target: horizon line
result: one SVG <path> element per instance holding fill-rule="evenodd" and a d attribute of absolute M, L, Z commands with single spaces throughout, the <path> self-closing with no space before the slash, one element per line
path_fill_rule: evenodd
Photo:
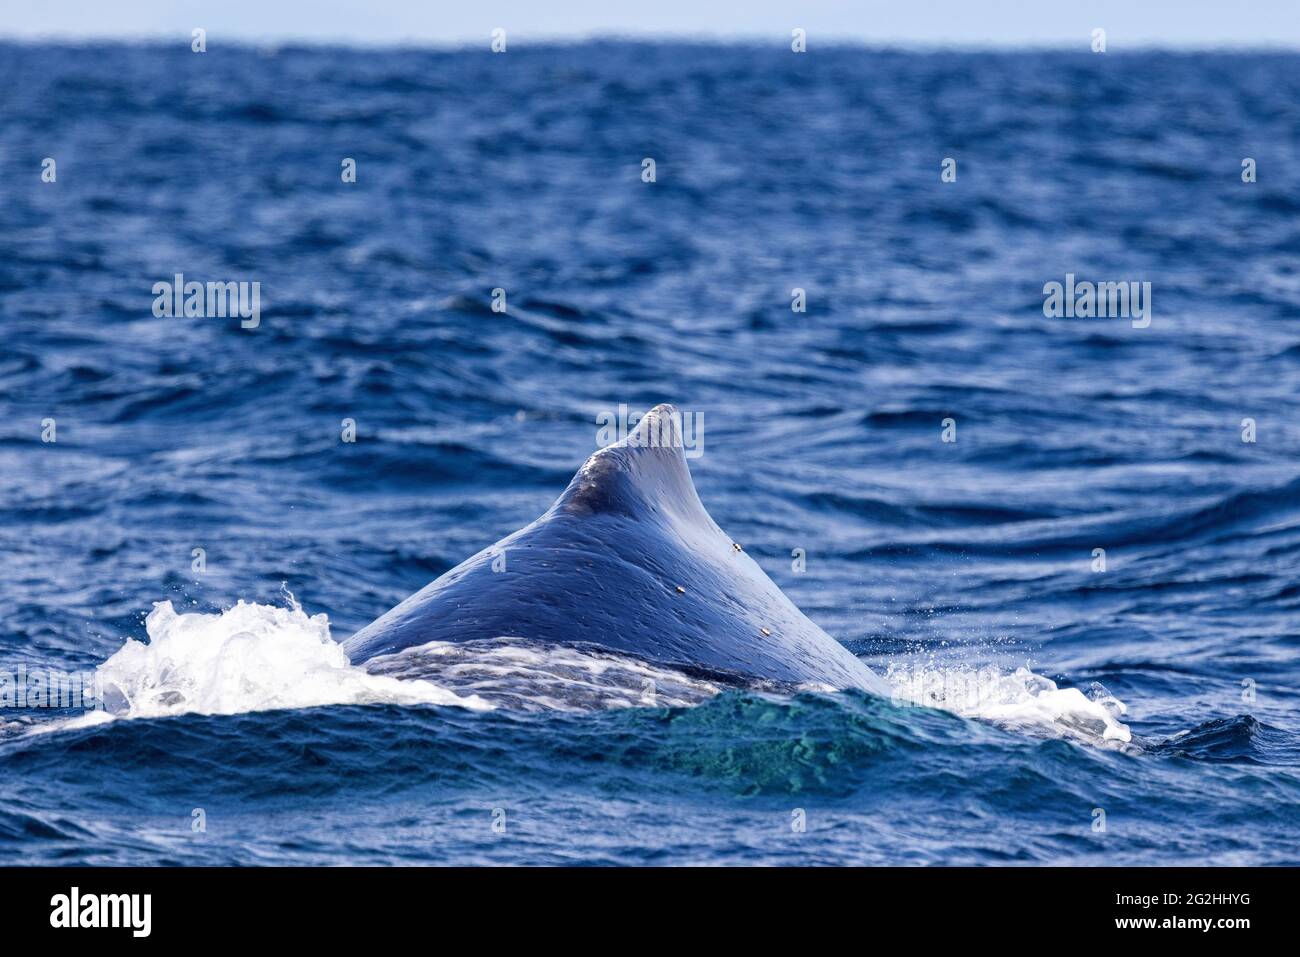
<path fill-rule="evenodd" d="M 1300 42 L 1277 41 L 1175 42 L 1141 39 L 1125 47 L 1110 39 L 1105 53 L 1093 53 L 1086 39 L 985 42 L 904 39 L 883 37 L 849 37 L 813 41 L 807 50 L 865 50 L 928 53 L 1032 52 L 1104 55 L 1150 52 L 1173 53 L 1300 53 Z M 651 46 L 662 45 L 788 48 L 789 36 L 758 33 L 724 35 L 699 33 L 591 31 L 587 32 L 515 35 L 509 43 L 528 49 L 581 46 L 605 43 Z M 489 52 L 490 34 L 480 39 L 359 39 L 354 37 L 257 35 L 235 32 L 217 46 L 257 50 L 295 48 L 346 49 L 375 52 L 386 51 Z M 120 46 L 166 46 L 174 43 L 188 49 L 191 33 L 162 31 L 127 33 L 6 33 L 0 27 L 0 44 L 81 47 L 98 43 Z"/>

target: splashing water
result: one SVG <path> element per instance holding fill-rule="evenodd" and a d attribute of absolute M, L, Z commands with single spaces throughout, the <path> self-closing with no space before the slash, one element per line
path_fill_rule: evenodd
<path fill-rule="evenodd" d="M 351 664 L 342 647 L 331 639 L 326 614 L 307 616 L 296 602 L 286 608 L 241 601 L 221 614 L 177 613 L 170 601 L 157 602 L 146 620 L 149 644 L 130 640 L 98 669 L 107 715 L 132 718 L 169 716 L 188 713 L 219 714 L 343 704 L 454 705 L 481 710 L 491 707 L 477 696 L 462 697 L 423 679 L 406 681 L 370 673 Z"/>
<path fill-rule="evenodd" d="M 1086 696 L 1079 688 L 1058 688 L 1056 683 L 1023 667 L 1009 673 L 992 666 L 981 668 L 938 664 L 914 665 L 900 663 L 889 667 L 885 676 L 892 689 L 895 704 L 913 704 L 945 710 L 965 717 L 988 721 L 1010 730 L 1067 737 L 1084 742 L 1122 748 L 1132 743 L 1131 731 L 1119 719 L 1128 708 L 1098 683 L 1094 683 Z"/>

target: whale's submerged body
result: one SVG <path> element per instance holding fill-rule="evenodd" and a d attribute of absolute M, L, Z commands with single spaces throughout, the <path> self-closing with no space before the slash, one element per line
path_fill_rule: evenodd
<path fill-rule="evenodd" d="M 552 507 L 531 524 L 464 561 L 349 638 L 343 645 L 355 663 L 434 641 L 461 642 L 510 636 L 566 645 L 592 644 L 669 666 L 706 670 L 724 678 L 819 684 L 887 693 L 884 683 L 868 667 L 801 613 L 748 555 L 723 532 L 704 509 L 692 482 L 680 442 L 680 417 L 670 405 L 653 408 L 627 438 L 590 456 Z"/>

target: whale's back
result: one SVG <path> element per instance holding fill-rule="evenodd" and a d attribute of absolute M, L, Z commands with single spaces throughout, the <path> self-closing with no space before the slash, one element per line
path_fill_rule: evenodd
<path fill-rule="evenodd" d="M 883 683 L 866 666 L 801 613 L 748 555 L 717 526 L 698 499 L 681 446 L 675 409 L 661 405 L 648 414 L 626 441 L 599 451 L 586 462 L 554 505 L 538 520 L 455 567 L 350 638 L 344 645 L 355 662 L 432 641 L 456 642 L 512 636 L 557 643 L 589 643 L 663 663 L 734 674 L 739 677 L 818 683 L 884 692 Z"/>

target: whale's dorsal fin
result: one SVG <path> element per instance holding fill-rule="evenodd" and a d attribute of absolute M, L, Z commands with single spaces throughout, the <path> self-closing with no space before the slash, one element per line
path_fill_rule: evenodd
<path fill-rule="evenodd" d="M 671 404 L 659 404 L 646 413 L 632 432 L 622 440 L 593 454 L 577 472 L 551 510 L 576 516 L 615 513 L 640 518 L 657 518 L 677 522 L 700 523 L 716 528 L 696 492 L 685 457 L 681 413 Z"/>

